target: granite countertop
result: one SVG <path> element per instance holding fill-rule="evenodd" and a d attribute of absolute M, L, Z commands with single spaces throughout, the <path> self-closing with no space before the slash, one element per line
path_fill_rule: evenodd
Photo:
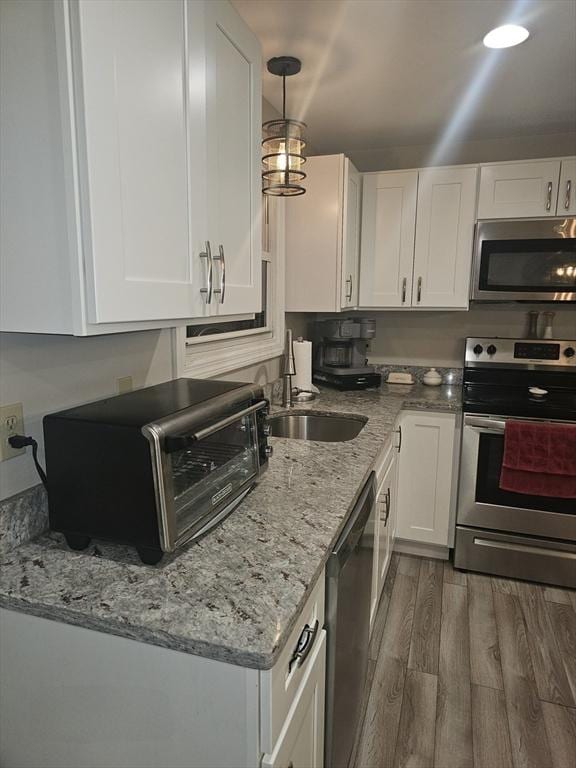
<path fill-rule="evenodd" d="M 355 440 L 336 443 L 270 438 L 275 452 L 261 481 L 232 514 L 207 537 L 164 558 L 159 566 L 142 565 L 131 547 L 97 542 L 81 553 L 68 549 L 61 535 L 49 532 L 5 555 L 1 563 L 0 605 L 6 608 L 252 668 L 267 669 L 273 666 L 316 580 L 378 455 L 391 438 L 394 422 L 402 408 L 453 411 L 461 409 L 460 386 L 431 388 L 419 385 L 383 385 L 380 391 L 345 392 L 323 389 L 318 400 L 292 409 L 355 414 L 369 419 Z"/>

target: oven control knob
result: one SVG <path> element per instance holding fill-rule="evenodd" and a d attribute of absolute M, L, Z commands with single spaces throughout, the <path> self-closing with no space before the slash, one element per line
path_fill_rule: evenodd
<path fill-rule="evenodd" d="M 539 387 L 530 387 L 529 390 L 530 394 L 537 397 L 543 397 L 548 394 L 548 391 Z"/>
<path fill-rule="evenodd" d="M 474 354 L 479 355 L 483 352 L 483 349 L 482 345 L 478 344 L 476 344 L 473 349 Z"/>
<path fill-rule="evenodd" d="M 567 347 L 564 351 L 563 353 L 565 357 L 570 358 L 574 356 L 575 355 L 575 351 L 573 347 Z"/>
<path fill-rule="evenodd" d="M 273 453 L 273 446 L 269 445 L 266 445 L 264 450 L 265 452 L 266 457 L 271 457 Z"/>
<path fill-rule="evenodd" d="M 487 350 L 486 350 L 489 355 L 493 355 L 496 353 L 497 349 L 495 345 L 492 344 L 487 347 Z"/>
<path fill-rule="evenodd" d="M 269 423 L 265 423 L 263 426 L 263 434 L 266 436 L 270 436 L 271 434 L 271 426 Z"/>

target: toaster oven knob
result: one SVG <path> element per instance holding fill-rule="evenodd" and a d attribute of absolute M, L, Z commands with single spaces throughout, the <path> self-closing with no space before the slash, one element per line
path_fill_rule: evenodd
<path fill-rule="evenodd" d="M 574 356 L 575 355 L 575 351 L 573 347 L 567 347 L 564 351 L 564 353 L 563 353 L 565 357 L 570 358 Z"/>
<path fill-rule="evenodd" d="M 483 352 L 483 349 L 482 345 L 478 344 L 476 344 L 473 349 L 474 354 L 479 355 Z"/>
<path fill-rule="evenodd" d="M 495 345 L 492 344 L 487 347 L 487 350 L 486 350 L 489 355 L 493 355 L 496 353 L 497 349 Z"/>
<path fill-rule="evenodd" d="M 273 446 L 269 445 L 266 445 L 265 448 L 265 453 L 266 457 L 271 457 L 273 453 Z"/>

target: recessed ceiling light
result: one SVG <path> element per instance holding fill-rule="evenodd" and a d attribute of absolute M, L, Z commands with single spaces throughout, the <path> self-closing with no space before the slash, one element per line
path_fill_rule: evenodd
<path fill-rule="evenodd" d="M 507 24 L 496 28 L 492 30 L 484 37 L 483 42 L 486 47 L 497 49 L 510 47 L 518 45 L 525 41 L 529 37 L 529 33 L 527 29 L 519 25 Z"/>

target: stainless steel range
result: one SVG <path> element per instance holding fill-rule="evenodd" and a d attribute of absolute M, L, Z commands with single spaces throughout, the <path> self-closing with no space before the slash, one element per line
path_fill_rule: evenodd
<path fill-rule="evenodd" d="M 576 340 L 466 339 L 463 400 L 464 408 L 455 551 L 455 567 L 576 588 L 576 498 L 559 498 L 513 492 L 500 489 L 500 475 L 504 450 L 504 428 L 507 420 L 576 423 Z"/>

